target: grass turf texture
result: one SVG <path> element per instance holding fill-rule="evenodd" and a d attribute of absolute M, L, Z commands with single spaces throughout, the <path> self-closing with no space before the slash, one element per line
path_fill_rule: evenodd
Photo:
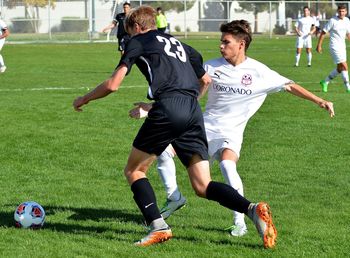
<path fill-rule="evenodd" d="M 346 94 L 340 78 L 331 83 L 327 94 L 321 92 L 319 82 L 334 68 L 325 41 L 323 55 L 314 53 L 312 68 L 306 68 L 306 56 L 303 51 L 299 68 L 294 68 L 295 38 L 268 39 L 256 36 L 247 54 L 259 60 L 318 95 L 335 102 L 336 117 L 332 120 L 326 112 L 315 105 L 286 93 L 279 93 L 269 96 L 263 106 L 248 124 L 238 169 L 244 183 L 246 197 L 253 201 L 266 200 L 271 206 L 279 235 L 277 249 L 265 251 L 253 224 L 247 219 L 249 233 L 241 238 L 234 238 L 222 230 L 232 223 L 231 212 L 215 203 L 196 197 L 191 188 L 185 169 L 177 160 L 178 182 L 181 190 L 188 199 L 188 206 L 167 219 L 173 230 L 174 238 L 165 244 L 144 248 L 133 247 L 133 242 L 144 236 L 146 232 L 141 225 L 142 218 L 133 200 L 131 191 L 124 178 L 123 171 L 133 138 L 142 122 L 129 119 L 128 112 L 134 102 L 145 100 L 147 85 L 137 68 L 128 76 L 118 92 L 102 100 L 91 102 L 82 113 L 74 112 L 71 105 L 74 98 L 85 93 L 110 75 L 119 60 L 115 44 L 57 44 L 5 45 L 2 52 L 8 68 L 5 74 L 0 74 L 0 158 L 1 162 L 0 185 L 0 257 L 253 257 L 346 257 L 349 252 L 349 186 L 350 136 L 349 101 L 350 95 Z M 47 216 L 44 228 L 39 231 L 14 229 L 13 212 L 18 204 L 28 200 L 38 201 L 45 209 Z M 199 50 L 206 60 L 219 56 L 218 39 L 185 41 Z M 161 205 L 165 199 L 165 194 L 154 165 L 149 172 L 149 177 Z M 215 163 L 212 170 L 212 177 L 217 180 L 224 181 Z"/>

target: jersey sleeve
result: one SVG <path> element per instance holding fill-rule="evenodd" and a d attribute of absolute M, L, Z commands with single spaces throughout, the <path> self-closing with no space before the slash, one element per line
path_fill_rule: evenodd
<path fill-rule="evenodd" d="M 182 44 L 189 57 L 190 62 L 195 72 L 198 79 L 202 77 L 205 73 L 206 72 L 203 67 L 203 59 L 201 54 L 193 48 L 183 43 Z"/>
<path fill-rule="evenodd" d="M 2 31 L 7 30 L 7 26 L 5 22 L 1 20 L 0 21 L 0 26 L 1 30 L 4 30 Z"/>
<path fill-rule="evenodd" d="M 127 66 L 128 71 L 127 72 L 128 75 L 131 70 L 131 67 L 134 65 L 138 58 L 142 55 L 143 51 L 143 48 L 141 44 L 138 40 L 132 39 L 128 42 L 128 43 L 125 51 L 121 58 L 121 59 L 116 69 L 123 64 Z"/>
<path fill-rule="evenodd" d="M 275 92 L 284 91 L 285 88 L 288 83 L 292 83 L 293 81 L 283 76 L 276 72 L 277 71 L 272 70 L 266 66 L 262 66 L 259 70 L 261 73 L 262 78 L 263 76 L 263 80 L 267 85 L 267 93 L 270 94 Z"/>

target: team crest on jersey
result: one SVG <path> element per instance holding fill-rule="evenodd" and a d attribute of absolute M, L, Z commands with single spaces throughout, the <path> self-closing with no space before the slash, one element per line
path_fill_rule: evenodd
<path fill-rule="evenodd" d="M 248 86 L 252 84 L 252 76 L 249 74 L 245 74 L 242 76 L 241 83 L 242 84 L 245 86 Z"/>

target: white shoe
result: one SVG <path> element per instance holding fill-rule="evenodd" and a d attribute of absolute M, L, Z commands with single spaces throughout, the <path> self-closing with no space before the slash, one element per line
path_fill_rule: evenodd
<path fill-rule="evenodd" d="M 179 200 L 178 201 L 174 201 L 167 199 L 165 203 L 161 209 L 160 210 L 160 214 L 162 215 L 163 219 L 167 219 L 171 214 L 175 212 L 175 211 L 184 207 L 186 203 L 186 198 L 181 195 Z"/>
<path fill-rule="evenodd" d="M 4 73 L 7 67 L 5 66 L 1 66 L 0 69 L 0 73 Z"/>
<path fill-rule="evenodd" d="M 248 209 L 248 215 L 253 221 L 258 231 L 258 232 L 262 238 L 264 245 L 265 248 L 272 248 L 275 246 L 277 237 L 277 232 L 272 220 L 272 216 L 270 208 L 268 204 L 263 202 L 262 202 L 255 204 L 251 204 L 249 208 Z"/>
<path fill-rule="evenodd" d="M 238 225 L 234 225 L 228 228 L 227 230 L 230 230 L 230 234 L 233 236 L 238 237 L 244 236 L 248 232 L 247 228 L 245 224 L 236 224 Z"/>

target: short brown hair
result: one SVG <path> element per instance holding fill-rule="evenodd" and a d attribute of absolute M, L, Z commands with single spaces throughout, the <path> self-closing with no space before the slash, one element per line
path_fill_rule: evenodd
<path fill-rule="evenodd" d="M 133 9 L 127 14 L 125 21 L 125 28 L 127 32 L 136 24 L 139 24 L 142 30 L 152 29 L 156 29 L 156 12 L 153 7 L 148 6 L 144 5 Z"/>
<path fill-rule="evenodd" d="M 338 5 L 338 6 L 337 10 L 346 9 L 347 9 L 346 5 L 342 4 Z"/>
<path fill-rule="evenodd" d="M 245 50 L 247 50 L 252 40 L 252 34 L 250 25 L 248 21 L 244 20 L 234 20 L 230 22 L 225 24 L 221 24 L 220 31 L 223 33 L 228 33 L 237 38 L 242 39 L 245 41 Z"/>

